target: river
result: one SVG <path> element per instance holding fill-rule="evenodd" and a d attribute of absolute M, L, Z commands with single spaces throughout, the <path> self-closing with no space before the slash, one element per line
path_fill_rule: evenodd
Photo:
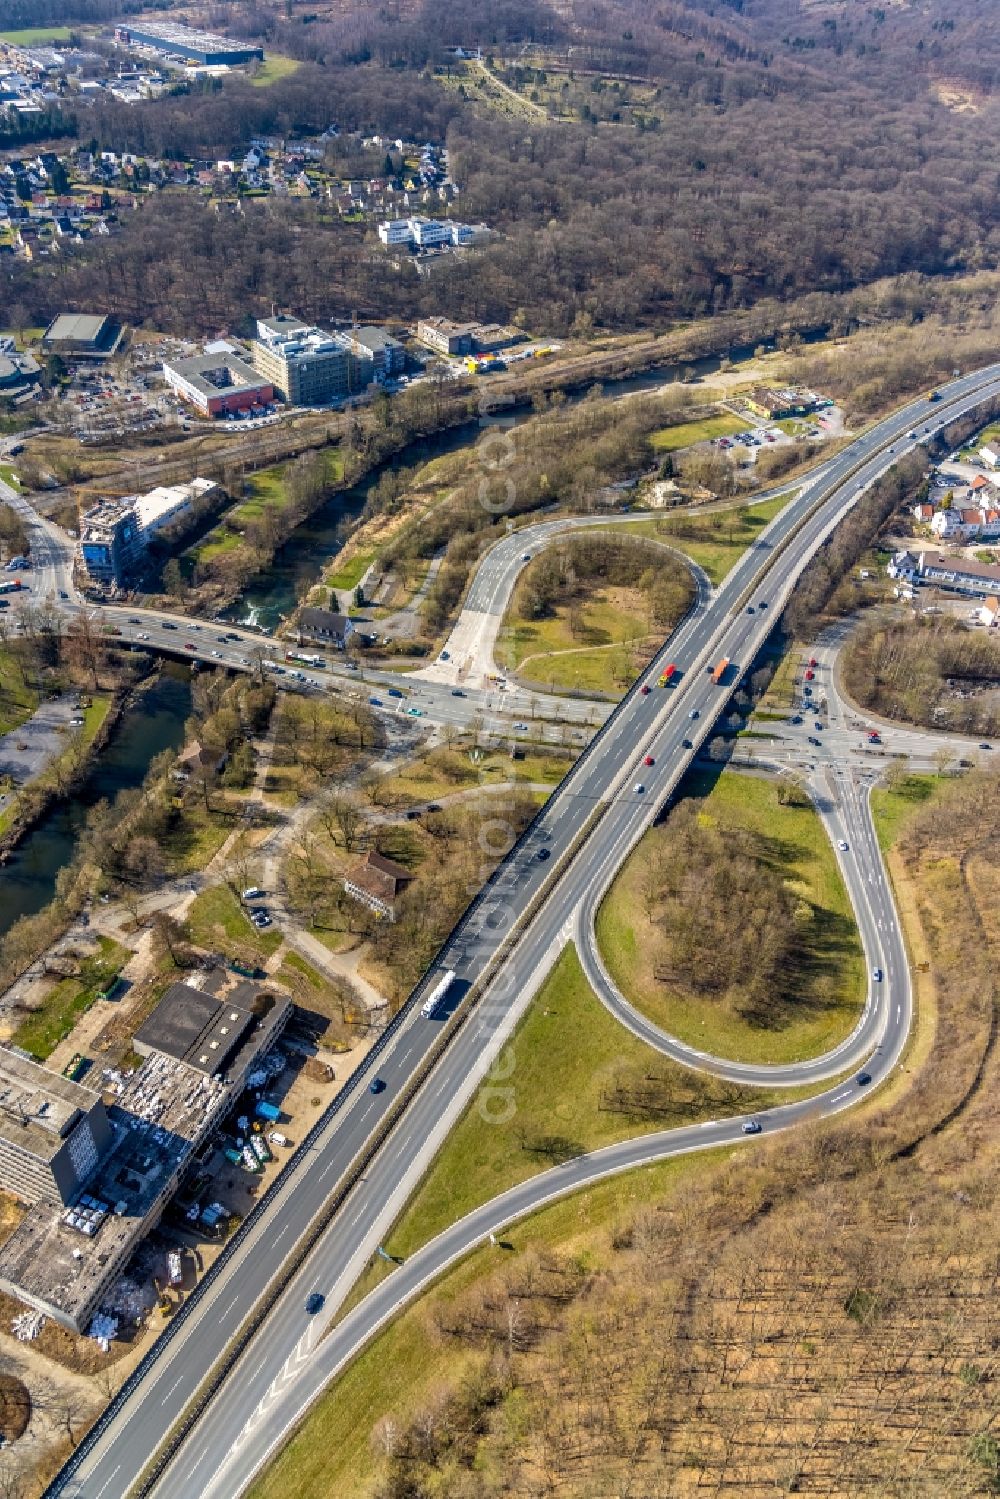
<path fill-rule="evenodd" d="M 183 739 L 185 722 L 191 711 L 190 669 L 179 664 L 165 666 L 153 683 L 139 694 L 134 704 L 125 711 L 87 777 L 70 799 L 54 802 L 0 870 L 0 937 L 22 916 L 37 913 L 53 898 L 58 871 L 72 859 L 88 810 L 103 798 L 113 801 L 120 792 L 141 786 L 151 759 L 165 749 L 179 747 Z"/>
<path fill-rule="evenodd" d="M 102 798 L 113 799 L 120 791 L 140 786 L 152 757 L 166 748 L 179 748 L 190 709 L 190 680 L 185 667 L 167 666 L 156 681 L 123 716 L 83 786 L 70 801 L 54 804 L 0 870 L 0 937 L 21 916 L 38 912 L 54 895 L 57 872 L 72 858 L 87 810 Z M 349 489 L 336 491 L 279 549 L 267 571 L 252 579 L 238 602 L 226 612 L 229 620 L 273 630 L 294 608 L 304 586 L 316 582 L 339 550 L 385 470 L 404 462 L 407 466 L 425 463 L 475 442 L 481 428 L 477 420 L 416 441 Z M 618 397 L 656 389 L 683 377 L 703 378 L 719 371 L 722 357 L 709 356 L 602 383 L 605 393 Z M 533 409 L 527 405 L 502 411 L 503 419 L 519 424 L 531 418 Z M 735 364 L 753 358 L 753 347 L 734 349 L 727 358 Z M 586 392 L 580 391 L 569 398 L 581 399 Z"/>

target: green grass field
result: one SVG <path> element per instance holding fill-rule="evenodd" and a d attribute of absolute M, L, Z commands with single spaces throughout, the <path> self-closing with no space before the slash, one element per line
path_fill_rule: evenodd
<path fill-rule="evenodd" d="M 599 912 L 597 928 L 601 950 L 609 970 L 624 995 L 659 1026 L 686 1043 L 736 1061 L 772 1064 L 789 1063 L 822 1054 L 845 1037 L 856 1022 L 865 993 L 865 968 L 863 954 L 848 896 L 830 843 L 813 807 L 782 806 L 774 783 L 725 770 L 701 802 L 702 814 L 726 826 L 745 828 L 764 840 L 767 853 L 794 892 L 812 907 L 813 916 L 803 943 L 811 975 L 807 985 L 803 979 L 803 1006 L 767 1029 L 752 1025 L 728 1008 L 696 995 L 672 992 L 656 981 L 645 962 L 644 930 L 648 929 L 642 893 L 644 868 L 668 834 L 661 828 L 648 833 L 616 879 Z M 711 783 L 695 776 L 691 795 L 703 793 Z"/>
<path fill-rule="evenodd" d="M 352 558 L 327 576 L 325 582 L 328 587 L 344 590 L 354 590 L 375 557 L 375 552 L 363 552 L 357 554 Z"/>
<path fill-rule="evenodd" d="M 789 492 L 757 504 L 748 501 L 745 506 L 690 515 L 638 521 L 623 527 L 642 535 L 653 536 L 675 547 L 701 566 L 715 585 L 721 581 L 768 523 L 793 499 L 795 491 Z"/>
<path fill-rule="evenodd" d="M 191 939 L 196 945 L 223 952 L 227 957 L 238 961 L 259 963 L 279 947 L 283 939 L 274 928 L 259 932 L 252 926 L 239 902 L 227 886 L 215 886 L 200 892 L 191 904 L 186 923 Z"/>
<path fill-rule="evenodd" d="M 11 1039 L 13 1044 L 21 1047 L 40 1061 L 45 1060 L 95 1001 L 99 992 L 110 987 L 131 955 L 129 949 L 102 935 L 98 940 L 99 952 L 82 962 L 80 976 L 61 979 L 46 996 L 40 1009 L 25 1017 L 17 1027 Z"/>
<path fill-rule="evenodd" d="M 6 733 L 25 722 L 38 706 L 38 695 L 23 682 L 14 659 L 8 651 L 0 650 L 0 734 Z"/>
<path fill-rule="evenodd" d="M 67 26 L 52 26 L 0 32 L 0 40 L 18 46 L 28 47 L 52 42 L 69 40 L 72 34 L 71 29 Z"/>
<path fill-rule="evenodd" d="M 679 424 L 661 429 L 652 434 L 651 441 L 654 448 L 661 452 L 674 452 L 699 442 L 712 440 L 722 436 L 727 436 L 746 429 L 747 423 L 734 415 L 725 414 L 719 416 Z"/>
<path fill-rule="evenodd" d="M 916 809 L 930 798 L 945 779 L 937 774 L 907 774 L 894 789 L 879 785 L 873 788 L 871 799 L 872 811 L 880 846 L 885 853 L 896 841 L 901 828 Z"/>
<path fill-rule="evenodd" d="M 583 973 L 575 948 L 570 944 L 531 1003 L 506 1055 L 514 1060 L 499 1096 L 482 1091 L 452 1132 L 402 1216 L 383 1243 L 390 1254 L 406 1257 L 467 1212 L 521 1181 L 570 1158 L 625 1139 L 695 1121 L 762 1109 L 775 1101 L 776 1094 L 759 1089 L 738 1087 L 674 1064 L 625 1031 L 596 998 Z M 657 1080 L 656 1108 L 622 1108 L 612 1094 L 620 1082 L 633 1091 L 643 1087 L 652 1072 Z M 392 1270 L 381 1257 L 374 1260 L 351 1296 L 352 1305 Z M 497 1116 L 509 1099 L 515 1111 L 504 1121 Z"/>
<path fill-rule="evenodd" d="M 279 54 L 266 52 L 264 61 L 252 78 L 253 87 L 267 87 L 297 71 L 301 64 L 298 60 Z"/>
<path fill-rule="evenodd" d="M 512 761 L 508 755 L 501 753 L 484 754 L 480 760 L 472 762 L 466 749 L 437 751 L 429 758 L 412 761 L 382 781 L 386 789 L 401 800 L 420 802 L 483 786 L 502 784 L 511 779 L 521 783 L 551 783 L 554 787 L 569 769 L 571 761 L 563 757 L 539 754 L 526 747 L 524 759 Z"/>
<path fill-rule="evenodd" d="M 715 1151 L 668 1161 L 619 1176 L 556 1203 L 516 1225 L 505 1237 L 514 1251 L 485 1247 L 467 1258 L 373 1341 L 312 1409 L 305 1422 L 249 1491 L 250 1499 L 317 1499 L 321 1495 L 336 1495 L 338 1499 L 370 1499 L 376 1468 L 370 1433 L 378 1416 L 390 1411 L 402 1421 L 426 1404 L 430 1391 L 445 1383 L 457 1386 L 476 1354 L 452 1340 L 436 1340 L 429 1358 L 428 1337 L 436 1309 L 447 1307 L 479 1280 L 498 1269 L 498 1256 L 536 1252 L 575 1258 L 590 1271 L 598 1271 L 611 1259 L 614 1228 L 650 1201 L 669 1203 L 672 1195 L 683 1193 L 686 1183 L 724 1158 L 729 1152 Z"/>
<path fill-rule="evenodd" d="M 284 483 L 284 463 L 256 472 L 247 480 L 250 494 L 230 509 L 203 539 L 186 553 L 186 559 L 190 564 L 209 561 L 213 558 L 239 548 L 244 539 L 237 533 L 262 517 L 267 510 L 281 510 L 292 501 Z M 343 461 L 339 450 L 333 448 L 326 453 L 326 476 L 328 482 L 335 483 L 343 476 Z"/>

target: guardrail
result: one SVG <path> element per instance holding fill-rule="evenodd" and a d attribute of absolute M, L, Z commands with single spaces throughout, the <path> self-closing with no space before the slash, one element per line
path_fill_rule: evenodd
<path fill-rule="evenodd" d="M 366 1057 L 346 1080 L 341 1091 L 312 1127 L 289 1159 L 271 1191 L 256 1203 L 209 1272 L 157 1339 L 66 1463 L 45 1490 L 42 1499 L 52 1499 L 61 1494 L 81 1464 L 164 1351 L 178 1334 L 207 1291 L 249 1236 L 253 1228 L 273 1204 L 273 1192 L 287 1186 L 320 1136 L 343 1108 L 396 1033 L 422 1001 L 431 976 L 449 947 L 464 932 L 488 897 L 494 893 L 507 868 L 517 857 L 551 807 L 551 802 L 590 759 L 618 719 L 641 691 L 638 679 L 615 707 L 559 783 L 542 809 L 538 811 L 445 937 L 424 976 L 388 1024 Z M 573 842 L 489 960 L 483 975 L 474 982 L 453 1016 L 453 1021 L 421 1062 L 403 1096 L 407 1103 L 413 1092 L 460 1030 L 494 968 L 503 958 L 524 927 L 534 916 L 562 873 L 567 860 L 576 854 L 602 816 L 602 808 L 597 807 Z M 323 1230 L 356 1178 L 345 1184 L 347 1178 L 343 1175 L 331 1194 L 329 1214 L 321 1220 L 314 1234 L 312 1224 L 307 1231 L 308 1242 L 301 1254 L 296 1249 L 294 1266 L 276 1284 L 275 1295 L 279 1294 Z M 697 593 L 689 608 L 649 663 L 648 672 L 667 655 L 673 635 L 686 624 L 701 602 Z M 273 1304 L 270 1294 L 257 1303 L 244 1324 L 254 1332 Z M 830 493 L 824 489 L 785 540 L 781 550 L 814 515 Z M 381 1128 L 365 1150 L 348 1169 L 348 1174 L 359 1170 L 357 1162 L 369 1160 L 385 1138 Z M 228 1347 L 217 1363 L 225 1365 L 219 1376 L 220 1380 L 243 1348 Z M 869 454 L 861 458 L 833 486 L 837 490 L 875 455 Z M 394 1109 L 384 1122 L 390 1131 L 403 1107 L 401 1099 L 400 1111 Z M 742 674 L 742 667 L 725 695 L 727 701 Z M 177 1449 L 172 1444 L 170 1452 L 157 1472 L 161 1472 Z M 764 575 L 769 571 L 780 551 L 770 556 Z M 198 1406 L 191 1424 L 203 1408 L 203 1404 Z M 148 1492 L 148 1486 L 139 1491 Z"/>

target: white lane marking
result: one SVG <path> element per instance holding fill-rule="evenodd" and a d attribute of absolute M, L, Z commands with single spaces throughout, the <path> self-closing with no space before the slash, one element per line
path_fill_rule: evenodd
<path fill-rule="evenodd" d="M 120 1463 L 114 1470 L 109 1478 L 98 1492 L 94 1499 L 101 1499 L 101 1497 L 110 1486 L 121 1469 Z"/>
<path fill-rule="evenodd" d="M 837 1095 L 835 1095 L 832 1101 L 835 1102 L 839 1101 L 851 1095 L 853 1091 L 852 1089 L 847 1089 Z"/>
<path fill-rule="evenodd" d="M 226 1309 L 220 1316 L 218 1320 L 221 1324 L 237 1304 L 239 1297 L 237 1294 Z"/>
<path fill-rule="evenodd" d="M 165 1405 L 175 1391 L 184 1380 L 184 1376 L 180 1376 L 169 1389 L 161 1402 L 161 1405 Z"/>

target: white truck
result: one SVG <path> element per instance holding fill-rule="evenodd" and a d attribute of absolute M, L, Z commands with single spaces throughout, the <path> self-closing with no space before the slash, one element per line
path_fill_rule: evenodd
<path fill-rule="evenodd" d="M 421 1009 L 421 1013 L 424 1018 L 432 1018 L 435 1014 L 450 988 L 456 976 L 453 970 L 447 970 L 426 999 Z"/>

